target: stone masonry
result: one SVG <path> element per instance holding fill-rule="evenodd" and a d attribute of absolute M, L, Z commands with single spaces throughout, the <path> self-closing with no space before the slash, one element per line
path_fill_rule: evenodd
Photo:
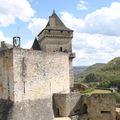
<path fill-rule="evenodd" d="M 72 43 L 73 31 L 66 27 L 62 22 L 55 12 L 54 10 L 53 13 L 49 18 L 49 20 L 46 26 L 38 35 L 33 44 L 31 49 L 27 50 L 28 49 L 23 49 L 15 46 L 13 41 L 13 45 L 5 44 L 5 42 L 2 42 L 0 52 L 0 120 L 71 120 L 115 120 L 116 117 L 115 112 L 115 99 L 113 94 L 95 94 L 90 96 L 86 95 L 82 95 L 78 92 L 79 93 L 71 92 L 70 90 L 73 86 L 74 83 L 73 78 L 72 65 L 72 61 L 75 55 L 72 51 Z"/>
<path fill-rule="evenodd" d="M 70 83 L 69 82 L 69 56 L 65 53 L 53 53 L 29 50 L 17 49 L 12 49 L 10 50 L 1 52 L 0 63 L 0 72 L 1 70 L 0 79 L 1 77 L 0 86 L 0 97 L 3 99 L 9 99 L 13 101 L 21 101 L 29 99 L 33 100 L 38 98 L 46 98 L 52 94 L 53 93 L 69 93 L 70 89 L 69 88 Z"/>
<path fill-rule="evenodd" d="M 84 120 L 114 120 L 116 119 L 116 115 L 115 108 L 116 102 L 113 94 L 95 94 L 88 96 L 90 95 L 82 95 L 79 93 L 69 93 L 67 94 L 54 94 L 53 98 L 54 104 L 54 111 L 57 111 L 53 114 L 58 117 L 58 116 L 63 117 L 70 117 L 74 120 L 83 120 L 84 117 Z"/>
<path fill-rule="evenodd" d="M 11 107 L 9 111 L 8 120 L 27 120 L 28 117 L 29 119 L 30 120 L 45 120 L 43 119 L 49 120 L 53 119 L 52 98 L 52 94 L 55 93 L 68 93 L 70 92 L 69 69 L 69 58 L 68 54 L 64 53 L 53 53 L 31 50 L 17 49 L 13 49 L 0 52 L 1 57 L 0 58 L 0 79 L 1 77 L 0 86 L 0 98 L 4 100 L 4 101 L 8 100 L 15 104 Z M 23 114 L 25 114 L 23 118 L 19 117 Z M 40 109 L 40 108 L 44 108 L 45 109 Z M 43 107 L 46 106 L 45 108 Z M 48 114 L 48 119 L 47 117 Z"/>
<path fill-rule="evenodd" d="M 69 69 L 70 73 L 69 71 L 70 79 L 70 87 L 72 88 L 74 83 L 73 80 L 74 80 L 73 76 L 72 67 L 72 61 L 75 56 L 75 53 L 72 52 L 72 45 L 73 31 L 66 27 L 60 19 L 55 12 L 54 10 L 52 14 L 49 18 L 49 20 L 46 26 L 38 35 L 38 40 L 35 39 L 34 43 L 33 44 L 32 49 L 37 50 L 39 50 L 47 52 L 49 51 L 50 52 L 64 52 L 68 54 L 69 56 Z"/>

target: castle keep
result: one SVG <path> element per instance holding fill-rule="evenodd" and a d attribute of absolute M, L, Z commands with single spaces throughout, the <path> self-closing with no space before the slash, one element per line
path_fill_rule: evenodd
<path fill-rule="evenodd" d="M 56 14 L 54 10 L 52 16 L 49 17 L 49 20 L 46 26 L 38 35 L 38 42 L 35 38 L 35 40 L 32 47 L 35 50 L 39 50 L 47 52 L 58 52 L 67 53 L 69 56 L 69 63 L 70 83 L 70 87 L 73 87 L 73 79 L 72 64 L 72 60 L 75 56 L 75 53 L 72 53 L 72 45 L 73 31 L 68 28 L 64 25 L 60 19 Z"/>
<path fill-rule="evenodd" d="M 116 115 L 115 114 L 115 100 L 113 94 L 97 94 L 89 96 L 85 95 L 81 95 L 80 93 L 71 92 L 71 88 L 73 88 L 74 83 L 73 78 L 72 65 L 72 61 L 75 55 L 72 51 L 72 43 L 73 31 L 66 27 L 54 11 L 53 10 L 53 14 L 49 18 L 49 20 L 45 28 L 39 33 L 37 38 L 35 38 L 34 42 L 31 49 L 24 49 L 20 48 L 20 44 L 17 44 L 17 39 L 14 38 L 13 43 L 13 47 L 3 42 L 1 43 L 0 54 L 0 120 L 54 120 L 58 119 L 61 120 L 65 119 L 78 120 L 115 120 Z M 18 36 L 17 38 L 20 40 Z"/>

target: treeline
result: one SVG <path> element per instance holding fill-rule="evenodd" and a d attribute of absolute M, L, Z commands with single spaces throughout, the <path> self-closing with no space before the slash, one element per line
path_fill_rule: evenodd
<path fill-rule="evenodd" d="M 119 89 L 120 89 L 120 76 L 116 76 L 106 75 L 106 76 L 102 74 L 99 74 L 91 73 L 89 74 L 85 77 L 84 82 L 89 84 L 90 83 L 95 83 L 93 84 L 97 86 L 96 87 L 106 88 L 115 87 Z"/>

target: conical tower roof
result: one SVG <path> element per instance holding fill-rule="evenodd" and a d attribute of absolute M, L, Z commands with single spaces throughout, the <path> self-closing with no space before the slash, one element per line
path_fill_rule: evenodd
<path fill-rule="evenodd" d="M 53 10 L 53 12 L 51 16 L 50 15 L 49 20 L 45 28 L 43 29 L 46 29 L 51 30 L 49 29 L 53 30 L 51 29 L 60 30 L 73 31 L 71 30 L 64 25 L 64 24 L 60 19 L 55 12 L 55 10 Z"/>
<path fill-rule="evenodd" d="M 40 46 L 38 41 L 36 37 L 35 36 L 35 40 L 34 41 L 31 49 L 38 50 L 40 50 Z"/>

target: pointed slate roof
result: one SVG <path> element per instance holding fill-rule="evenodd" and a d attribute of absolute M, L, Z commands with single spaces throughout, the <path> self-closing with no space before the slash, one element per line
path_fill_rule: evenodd
<path fill-rule="evenodd" d="M 32 44 L 32 49 L 36 50 L 40 50 L 40 46 L 36 37 L 35 38 L 33 45 Z"/>
<path fill-rule="evenodd" d="M 71 30 L 64 25 L 64 24 L 60 19 L 55 12 L 55 10 L 53 10 L 53 12 L 49 19 L 49 20 L 45 28 L 43 29 L 47 29 L 50 30 L 51 29 L 60 30 L 73 31 Z M 55 26 L 53 26 L 55 27 L 51 26 L 50 21 L 51 23 L 50 19 L 53 18 L 55 19 Z"/>

